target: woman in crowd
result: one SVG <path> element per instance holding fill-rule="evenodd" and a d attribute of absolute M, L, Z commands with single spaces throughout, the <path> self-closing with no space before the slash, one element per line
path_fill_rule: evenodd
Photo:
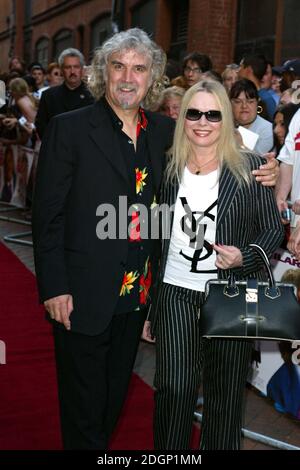
<path fill-rule="evenodd" d="M 30 137 L 34 131 L 34 122 L 37 111 L 37 105 L 35 100 L 30 93 L 27 82 L 22 78 L 14 78 L 9 83 L 9 89 L 12 100 L 13 98 L 14 105 L 9 116 L 5 117 L 2 122 L 4 127 L 11 131 L 14 129 L 16 130 L 16 137 L 2 142 L 6 143 L 16 143 L 24 145 L 31 145 L 31 141 Z"/>
<path fill-rule="evenodd" d="M 63 80 L 63 79 L 59 65 L 57 62 L 53 62 L 48 65 L 47 70 L 47 80 L 49 87 L 61 85 Z"/>
<path fill-rule="evenodd" d="M 204 297 L 205 282 L 212 278 L 226 279 L 232 269 L 239 278 L 255 277 L 263 278 L 262 262 L 248 244 L 256 243 L 262 247 L 270 257 L 281 241 L 283 232 L 272 189 L 259 185 L 250 172 L 262 165 L 262 160 L 258 155 L 241 153 L 234 137 L 234 129 L 231 105 L 223 86 L 215 81 L 201 81 L 188 90 L 185 94 L 177 123 L 171 156 L 162 190 L 160 204 L 175 208 L 174 215 L 171 211 L 171 237 L 163 233 L 162 258 L 157 283 L 157 292 L 143 337 L 149 339 L 151 326 L 157 347 L 157 359 L 155 379 L 155 399 L 154 440 L 156 449 L 188 449 L 202 370 L 204 406 L 200 449 L 240 449 L 243 396 L 252 348 L 252 341 L 202 339 L 198 324 Z"/>
<path fill-rule="evenodd" d="M 274 133 L 274 144 L 278 154 L 284 143 L 285 137 L 286 137 L 291 120 L 294 115 L 299 108 L 299 105 L 294 104 L 290 103 L 285 105 L 278 108 L 274 115 L 273 131 Z"/>
<path fill-rule="evenodd" d="M 223 84 L 227 92 L 229 93 L 233 85 L 238 79 L 238 75 L 239 65 L 234 63 L 232 64 L 226 65 L 226 66 L 223 72 L 222 71 L 222 76 Z"/>
<path fill-rule="evenodd" d="M 259 135 L 253 151 L 263 154 L 271 151 L 273 147 L 273 132 L 272 125 L 270 122 L 258 115 L 259 98 L 256 86 L 251 80 L 243 79 L 235 82 L 231 89 L 229 94 L 232 106 L 234 118 L 236 126 L 242 126 Z"/>
<path fill-rule="evenodd" d="M 22 116 L 25 118 L 24 124 L 20 124 L 26 129 L 27 132 L 31 133 L 36 115 L 37 111 L 37 107 L 36 102 L 32 96 L 29 92 L 28 86 L 25 80 L 21 78 L 16 78 L 11 80 L 9 84 L 9 88 L 11 95 L 13 98 L 20 114 Z M 18 117 L 12 117 L 11 118 L 7 118 L 2 122 L 9 128 L 14 128 L 18 123 Z"/>
<path fill-rule="evenodd" d="M 159 108 L 159 112 L 176 120 L 177 120 L 180 110 L 182 99 L 185 93 L 185 89 L 177 86 L 172 86 L 167 88 L 162 92 L 161 97 L 161 102 Z"/>

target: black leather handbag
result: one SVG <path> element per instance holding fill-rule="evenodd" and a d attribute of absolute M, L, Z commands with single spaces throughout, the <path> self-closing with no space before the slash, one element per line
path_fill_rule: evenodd
<path fill-rule="evenodd" d="M 232 273 L 228 280 L 209 280 L 206 284 L 206 299 L 201 309 L 200 318 L 200 330 L 202 336 L 210 338 L 246 339 L 269 340 L 287 340 L 291 341 L 300 340 L 300 307 L 295 294 L 295 286 L 285 283 L 275 282 L 267 255 L 259 245 L 251 244 L 250 246 L 259 254 L 264 261 L 268 274 L 269 282 L 263 282 L 252 279 L 245 281 L 236 281 Z"/>

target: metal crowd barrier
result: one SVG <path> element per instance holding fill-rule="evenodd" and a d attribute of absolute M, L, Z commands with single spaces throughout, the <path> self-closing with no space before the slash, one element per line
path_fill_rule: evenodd
<path fill-rule="evenodd" d="M 1 144 L 0 149 L 0 160 L 1 164 L 0 171 L 0 190 L 4 188 L 6 183 L 9 183 L 11 190 L 11 197 L 8 203 L 0 200 L 0 220 L 10 223 L 25 225 L 31 227 L 31 222 L 17 215 L 19 211 L 26 212 L 27 208 L 26 203 L 28 196 L 30 197 L 34 183 L 34 178 L 39 149 L 39 142 L 34 150 L 20 145 L 5 145 Z M 3 238 L 7 242 L 14 243 L 26 246 L 32 246 L 32 242 L 25 238 L 31 236 L 31 231 L 10 233 Z M 7 201 L 7 192 L 4 199 L 3 192 L 0 197 Z M 5 180 L 7 173 L 8 171 L 11 179 Z M 17 213 L 13 215 L 9 215 L 13 212 Z"/>
<path fill-rule="evenodd" d="M 287 443 L 256 432 L 243 428 L 242 429 L 242 433 L 243 437 L 245 437 L 260 443 L 271 446 L 278 449 L 285 450 L 300 450 L 300 447 L 295 446 Z M 196 419 L 198 422 L 202 422 L 202 413 L 195 411 L 194 415 Z M 200 398 L 197 403 L 202 405 L 203 401 L 200 396 Z"/>

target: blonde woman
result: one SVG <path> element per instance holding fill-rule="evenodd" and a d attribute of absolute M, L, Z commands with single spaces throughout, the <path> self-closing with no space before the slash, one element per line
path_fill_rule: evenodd
<path fill-rule="evenodd" d="M 51 87 L 61 85 L 63 81 L 63 77 L 60 68 L 59 64 L 57 62 L 53 62 L 48 65 L 47 70 L 47 75 L 48 85 Z"/>
<path fill-rule="evenodd" d="M 252 349 L 252 341 L 202 339 L 198 327 L 206 280 L 213 278 L 226 279 L 232 269 L 239 278 L 255 277 L 262 278 L 262 263 L 248 244 L 257 243 L 270 256 L 282 240 L 283 231 L 272 189 L 258 184 L 251 172 L 261 166 L 263 160 L 255 154 L 243 154 L 236 144 L 231 106 L 225 90 L 221 84 L 211 81 L 201 81 L 189 89 L 184 96 L 178 120 L 166 178 L 163 184 L 160 203 L 176 209 L 171 214 L 171 237 L 163 233 L 162 256 L 156 297 L 152 308 L 148 326 L 156 338 L 157 356 L 155 387 L 154 443 L 156 449 L 189 449 L 193 418 L 202 370 L 203 382 L 204 410 L 200 448 L 212 450 L 221 449 L 240 449 L 243 395 Z M 149 329 L 144 329 L 144 337 L 150 339 Z"/>
<path fill-rule="evenodd" d="M 26 81 L 21 78 L 16 78 L 11 80 L 9 84 L 9 88 L 11 95 L 14 99 L 18 114 L 25 119 L 20 120 L 20 118 L 16 117 L 8 117 L 3 120 L 3 124 L 9 129 L 12 129 L 18 125 L 18 123 L 26 130 L 28 134 L 32 134 L 34 127 L 34 121 L 36 116 L 37 110 L 37 106 L 35 100 L 30 93 Z"/>
<path fill-rule="evenodd" d="M 238 79 L 238 75 L 239 65 L 234 63 L 227 65 L 226 66 L 221 75 L 222 76 L 223 84 L 228 94 L 229 94 L 231 89 L 234 84 Z"/>
<path fill-rule="evenodd" d="M 182 99 L 184 95 L 186 90 L 184 88 L 176 86 L 172 86 L 167 88 L 162 92 L 161 97 L 161 103 L 159 108 L 159 112 L 164 115 L 168 116 L 175 120 L 178 118 L 180 110 Z"/>

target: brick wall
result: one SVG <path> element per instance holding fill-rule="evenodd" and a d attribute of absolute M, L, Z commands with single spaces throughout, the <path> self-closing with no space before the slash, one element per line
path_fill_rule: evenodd
<path fill-rule="evenodd" d="M 1 0 L 0 19 L 0 72 L 6 71 L 8 67 L 8 58 L 10 47 L 10 39 L 8 27 L 7 18 L 11 15 L 12 11 L 12 5 L 11 0 Z"/>
<path fill-rule="evenodd" d="M 1 5 L 0 24 L 0 34 L 6 30 L 7 29 L 7 25 L 6 18 L 11 14 L 12 10 L 11 0 L 1 0 Z"/>
<path fill-rule="evenodd" d="M 158 44 L 166 51 L 168 51 L 170 45 L 172 33 L 172 11 L 171 2 L 163 0 L 157 0 L 156 17 L 156 35 L 155 39 Z"/>
<path fill-rule="evenodd" d="M 7 72 L 8 70 L 8 60 L 10 48 L 10 42 L 9 38 L 8 38 L 1 40 L 0 60 L 0 73 Z"/>
<path fill-rule="evenodd" d="M 36 15 L 40 14 L 48 10 L 53 7 L 55 7 L 59 4 L 67 3 L 64 1 L 66 0 L 33 0 L 32 3 L 32 10 L 33 16 Z"/>
<path fill-rule="evenodd" d="M 233 61 L 236 32 L 237 10 L 238 0 L 189 0 L 189 11 L 187 47 L 188 52 L 196 50 L 209 54 L 212 59 L 215 69 L 221 72 L 225 65 Z M 82 50 L 87 60 L 89 56 L 91 40 L 91 22 L 101 15 L 110 11 L 112 2 L 108 0 L 32 0 L 32 27 L 31 31 L 32 43 L 31 52 L 33 60 L 36 42 L 43 36 L 50 38 L 50 60 L 54 36 L 63 28 L 70 28 L 73 32 L 74 48 L 83 44 Z M 155 32 L 155 40 L 168 52 L 171 43 L 172 31 L 172 20 L 175 2 L 171 0 L 156 0 L 155 19 L 156 23 Z M 13 0 L 0 0 L 1 4 L 0 15 L 0 69 L 7 70 L 10 43 L 7 27 L 6 18 L 11 14 Z M 24 49 L 23 14 L 24 0 L 16 0 L 18 23 L 16 30 L 14 49 L 16 53 L 22 56 Z M 124 0 L 125 28 L 131 27 L 131 9 L 138 5 L 142 4 L 143 0 Z M 280 58 L 281 39 L 276 49 L 276 55 Z M 277 0 L 274 4 L 274 9 L 282 0 Z M 283 17 L 283 6 L 281 14 Z"/>
<path fill-rule="evenodd" d="M 53 39 L 58 32 L 63 29 L 69 29 L 73 31 L 73 46 L 79 48 L 80 48 L 80 42 L 78 30 L 78 27 L 82 27 L 83 31 L 83 52 L 87 61 L 88 61 L 91 35 L 91 23 L 98 16 L 105 13 L 110 12 L 111 4 L 111 0 L 86 0 L 84 4 L 74 1 L 72 7 L 58 14 L 49 17 L 42 9 L 43 4 L 58 4 L 53 0 L 41 0 L 34 2 L 33 21 L 32 41 L 33 51 L 35 45 L 40 38 L 44 36 L 48 37 L 50 39 L 53 47 Z M 50 48 L 50 57 L 53 49 Z"/>
<path fill-rule="evenodd" d="M 211 57 L 215 69 L 220 72 L 224 69 L 225 65 L 233 61 L 234 45 L 236 26 L 236 16 L 237 0 L 190 0 L 189 22 L 188 33 L 188 52 L 197 50 L 207 54 Z"/>
<path fill-rule="evenodd" d="M 236 16 L 237 0 L 190 0 L 187 50 L 189 52 L 197 50 L 207 54 L 212 58 L 215 70 L 223 71 L 225 65 L 233 61 L 235 36 L 236 30 Z M 159 44 L 167 51 L 169 50 L 172 32 L 172 12 L 175 4 L 170 0 L 157 0 L 156 15 L 156 29 L 155 40 Z M 126 0 L 126 26 L 130 28 L 130 10 L 135 6 L 139 4 L 141 0 Z"/>
<path fill-rule="evenodd" d="M 53 43 L 53 39 L 59 31 L 66 28 L 73 31 L 73 46 L 79 48 L 80 46 L 80 36 L 78 28 L 81 28 L 83 32 L 83 52 L 87 61 L 89 57 L 91 38 L 91 23 L 100 15 L 106 13 L 110 13 L 111 7 L 111 0 L 85 0 L 84 2 L 77 0 L 71 0 L 67 2 L 64 0 L 59 1 L 55 0 L 33 0 L 32 5 L 32 54 L 31 61 L 34 57 L 35 45 L 40 38 L 45 37 L 50 38 L 50 62 L 52 59 Z M 12 12 L 12 0 L 1 0 L 0 21 L 0 70 L 4 71 L 8 69 L 8 62 L 9 48 L 10 41 L 5 32 L 7 30 L 6 17 Z M 14 46 L 15 53 L 23 57 L 24 45 L 23 29 L 24 23 L 24 5 L 22 0 L 16 1 L 17 11 L 17 23 Z"/>

